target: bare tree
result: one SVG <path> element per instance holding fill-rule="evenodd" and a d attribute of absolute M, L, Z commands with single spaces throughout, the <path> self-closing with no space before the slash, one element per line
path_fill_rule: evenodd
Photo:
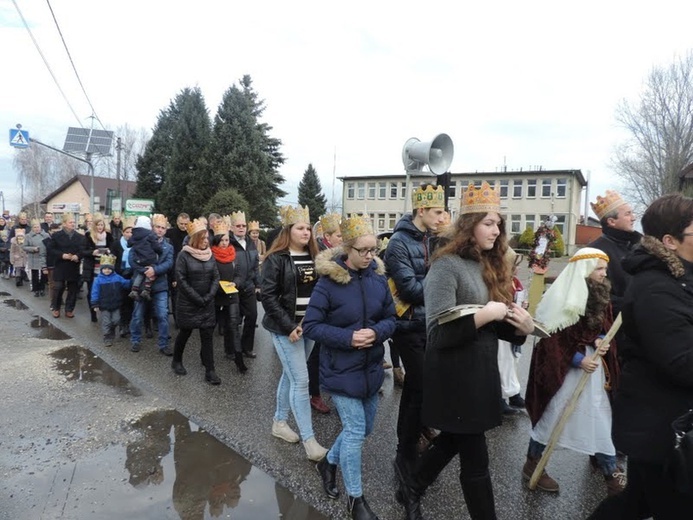
<path fill-rule="evenodd" d="M 21 206 L 30 205 L 32 216 L 40 216 L 40 201 L 46 196 L 75 175 L 82 172 L 79 162 L 69 157 L 32 142 L 29 148 L 15 152 L 13 164 L 18 173 L 17 181 L 21 189 Z"/>
<path fill-rule="evenodd" d="M 679 173 L 693 161 L 693 52 L 689 51 L 685 57 L 677 57 L 669 67 L 653 67 L 639 100 L 633 103 L 623 100 L 617 108 L 616 119 L 630 134 L 630 138 L 616 148 L 612 165 L 617 175 L 625 181 L 624 193 L 636 204 L 646 206 L 659 196 L 679 190 Z"/>

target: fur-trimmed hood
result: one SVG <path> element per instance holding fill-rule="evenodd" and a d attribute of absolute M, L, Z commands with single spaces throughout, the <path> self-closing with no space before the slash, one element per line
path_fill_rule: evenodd
<path fill-rule="evenodd" d="M 351 271 L 346 265 L 344 261 L 346 254 L 341 247 L 324 250 L 317 256 L 315 261 L 317 273 L 321 276 L 326 276 L 333 280 L 334 282 L 345 285 L 351 281 Z M 384 263 L 377 255 L 366 270 L 372 270 L 375 274 L 384 275 L 386 271 Z"/>
<path fill-rule="evenodd" d="M 686 266 L 679 256 L 674 252 L 666 248 L 662 242 L 654 237 L 645 235 L 639 245 L 632 254 L 625 258 L 623 262 L 623 267 L 629 274 L 633 275 L 638 272 L 649 269 L 666 269 L 675 278 L 681 278 L 686 272 Z"/>

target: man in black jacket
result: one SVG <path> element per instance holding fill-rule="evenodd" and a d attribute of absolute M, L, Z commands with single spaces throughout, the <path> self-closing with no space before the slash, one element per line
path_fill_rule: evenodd
<path fill-rule="evenodd" d="M 615 191 L 607 190 L 604 196 L 598 196 L 596 202 L 591 204 L 592 209 L 600 220 L 603 235 L 591 242 L 588 246 L 604 251 L 610 258 L 607 269 L 607 276 L 611 283 L 611 297 L 614 318 L 621 310 L 623 298 L 631 276 L 622 268 L 622 261 L 642 239 L 642 234 L 634 230 L 634 225 L 636 218 L 631 206 Z"/>
<path fill-rule="evenodd" d="M 243 323 L 243 328 L 241 336 L 241 344 L 244 356 L 255 359 L 254 346 L 255 331 L 257 319 L 257 299 L 260 292 L 259 257 L 257 249 L 253 241 L 247 239 L 247 224 L 244 212 L 237 211 L 231 214 L 230 244 L 236 249 L 236 268 L 234 281 L 239 292 L 240 312 Z"/>
<path fill-rule="evenodd" d="M 75 218 L 71 215 L 64 215 L 63 228 L 52 236 L 52 251 L 54 255 L 55 263 L 53 277 L 55 285 L 51 307 L 54 317 L 59 318 L 62 301 L 63 293 L 67 287 L 67 295 L 65 301 L 65 316 L 72 319 L 77 297 L 80 263 L 86 247 L 86 238 L 75 230 Z"/>

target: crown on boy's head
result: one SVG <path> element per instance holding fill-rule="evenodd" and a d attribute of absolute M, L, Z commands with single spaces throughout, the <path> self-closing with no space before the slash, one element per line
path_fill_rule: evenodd
<path fill-rule="evenodd" d="M 426 208 L 445 208 L 445 194 L 443 186 L 439 186 L 435 187 L 429 184 L 424 190 L 420 185 L 412 194 L 412 205 L 413 209 Z"/>

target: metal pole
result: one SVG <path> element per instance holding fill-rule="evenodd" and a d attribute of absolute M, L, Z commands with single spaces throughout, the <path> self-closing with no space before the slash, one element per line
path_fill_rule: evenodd
<path fill-rule="evenodd" d="M 91 162 L 92 153 L 87 151 L 86 156 L 86 161 L 89 167 L 90 175 L 90 206 L 89 213 L 94 213 L 94 168 Z"/>
<path fill-rule="evenodd" d="M 117 158 L 116 168 L 117 182 L 117 195 L 120 200 L 121 198 L 121 154 L 122 142 L 120 137 L 118 137 L 116 142 Z"/>

